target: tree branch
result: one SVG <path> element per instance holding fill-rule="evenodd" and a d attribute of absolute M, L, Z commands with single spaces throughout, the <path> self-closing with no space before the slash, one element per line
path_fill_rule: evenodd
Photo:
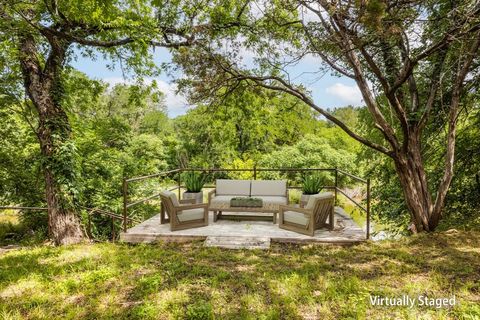
<path fill-rule="evenodd" d="M 343 40 L 343 47 L 344 53 L 354 72 L 355 76 L 355 80 L 362 94 L 368 109 L 373 116 L 377 127 L 382 133 L 387 141 L 388 141 L 393 148 L 395 152 L 399 149 L 399 144 L 393 128 L 386 120 L 384 116 L 378 107 L 376 102 L 369 87 L 361 66 L 361 62 L 352 47 L 352 43 L 342 26 L 339 15 L 334 12 L 331 16 L 332 26 L 338 26 L 333 28 Z M 324 8 L 328 11 L 328 6 Z"/>
<path fill-rule="evenodd" d="M 476 33 L 476 38 L 465 57 L 463 64 L 459 67 L 453 89 L 450 107 L 447 140 L 447 151 L 445 159 L 445 168 L 443 176 L 439 186 L 432 213 L 431 223 L 434 228 L 440 219 L 442 210 L 444 205 L 444 201 L 453 177 L 453 171 L 455 155 L 456 126 L 459 110 L 460 98 L 464 81 L 469 71 L 474 58 L 478 55 L 480 44 L 480 33 Z"/>
<path fill-rule="evenodd" d="M 284 92 L 293 96 L 301 100 L 318 112 L 337 125 L 350 136 L 361 143 L 386 155 L 392 158 L 393 152 L 382 146 L 370 141 L 354 132 L 346 125 L 341 121 L 330 113 L 318 106 L 304 93 L 300 90 L 294 87 L 283 79 L 275 76 L 262 76 L 264 77 L 242 74 L 235 70 L 235 71 L 230 68 L 222 66 L 222 69 L 239 81 L 249 80 L 253 81 L 258 85 L 268 89 Z M 268 84 L 267 81 L 275 81 L 281 85 Z"/>
<path fill-rule="evenodd" d="M 404 64 L 404 66 L 400 72 L 398 77 L 395 83 L 391 86 L 391 91 L 395 91 L 399 87 L 406 81 L 413 71 L 416 65 L 422 60 L 430 56 L 434 53 L 438 51 L 446 48 L 454 41 L 463 36 L 474 33 L 480 29 L 480 23 L 476 23 L 468 29 L 462 32 L 459 32 L 463 26 L 463 24 L 467 22 L 467 18 L 465 18 L 460 21 L 456 23 L 456 26 L 447 31 L 441 40 L 433 44 L 429 47 L 420 53 L 415 57 L 407 59 Z M 480 3 L 477 3 L 477 8 L 471 13 L 469 17 L 474 17 L 480 15 Z"/>

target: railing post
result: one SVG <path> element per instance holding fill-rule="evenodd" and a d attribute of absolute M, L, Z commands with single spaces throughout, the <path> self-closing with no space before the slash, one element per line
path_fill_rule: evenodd
<path fill-rule="evenodd" d="M 367 201 L 366 220 L 366 239 L 368 240 L 370 237 L 370 209 L 371 211 L 370 204 L 371 199 L 370 192 L 370 178 L 368 178 L 367 181 Z"/>
<path fill-rule="evenodd" d="M 335 197 L 334 202 L 336 207 L 338 205 L 337 198 L 338 191 L 337 193 L 338 185 L 338 170 L 336 166 L 335 169 L 335 192 L 334 190 Z"/>
<path fill-rule="evenodd" d="M 87 209 L 88 224 L 87 226 L 88 230 L 87 230 L 89 238 L 92 239 L 93 237 L 92 238 L 91 225 L 91 211 L 90 213 Z"/>
<path fill-rule="evenodd" d="M 253 170 L 254 180 L 256 180 L 257 174 L 256 165 L 255 163 Z"/>
<path fill-rule="evenodd" d="M 114 218 L 112 215 L 111 220 L 111 228 L 112 242 L 115 242 L 115 227 Z"/>
<path fill-rule="evenodd" d="M 126 232 L 127 232 L 127 214 L 128 206 L 127 208 L 128 194 L 128 184 L 127 179 L 124 178 L 123 181 L 123 231 Z"/>
<path fill-rule="evenodd" d="M 183 170 L 184 169 L 180 169 L 178 173 L 177 183 L 178 191 L 178 198 L 180 201 L 181 195 L 181 174 Z"/>

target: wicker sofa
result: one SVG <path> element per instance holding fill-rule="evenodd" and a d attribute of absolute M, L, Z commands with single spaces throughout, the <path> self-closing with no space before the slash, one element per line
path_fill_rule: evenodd
<path fill-rule="evenodd" d="M 273 221 L 276 222 L 276 214 L 280 205 L 288 205 L 288 197 L 287 180 L 236 180 L 216 179 L 216 188 L 208 193 L 208 200 L 209 208 L 225 208 L 225 211 L 269 212 L 274 212 Z M 252 197 L 262 199 L 264 210 L 257 208 L 243 208 L 240 210 L 231 210 L 235 208 L 230 208 L 230 200 L 235 197 Z"/>

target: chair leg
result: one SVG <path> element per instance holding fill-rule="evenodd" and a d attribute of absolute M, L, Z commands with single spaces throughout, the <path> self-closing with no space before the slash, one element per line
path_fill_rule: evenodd
<path fill-rule="evenodd" d="M 309 235 L 313 237 L 314 235 L 315 230 L 316 226 L 315 225 L 315 217 L 316 216 L 312 215 L 310 217 L 310 223 L 308 229 L 308 231 L 307 231 Z"/>
<path fill-rule="evenodd" d="M 333 207 L 329 215 L 329 228 L 330 230 L 334 230 L 334 209 Z"/>
<path fill-rule="evenodd" d="M 205 208 L 204 211 L 204 221 L 206 227 L 209 223 L 209 213 L 208 208 Z"/>
<path fill-rule="evenodd" d="M 163 202 L 161 205 L 160 220 L 160 224 L 162 224 L 166 223 L 165 218 L 165 209 L 163 205 Z"/>

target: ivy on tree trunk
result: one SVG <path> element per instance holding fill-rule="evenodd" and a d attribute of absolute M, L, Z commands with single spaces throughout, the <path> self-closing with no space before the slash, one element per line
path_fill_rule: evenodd
<path fill-rule="evenodd" d="M 153 63 L 153 54 L 151 48 L 158 47 L 177 49 L 194 45 L 207 33 L 216 28 L 227 29 L 235 26 L 234 21 L 223 22 L 213 25 L 209 19 L 212 12 L 216 10 L 223 14 L 222 6 L 191 12 L 191 7 L 197 7 L 195 1 L 182 3 L 163 3 L 138 1 L 96 0 L 90 2 L 49 0 L 21 2 L 10 0 L 0 1 L 0 42 L 3 50 L 11 50 L 16 59 L 7 66 L 17 74 L 21 72 L 26 97 L 33 105 L 36 110 L 38 118 L 36 132 L 40 145 L 43 162 L 43 169 L 48 216 L 49 233 L 56 244 L 66 244 L 81 241 L 84 237 L 75 204 L 76 189 L 75 184 L 75 149 L 71 141 L 71 130 L 66 111 L 62 107 L 62 74 L 71 59 L 80 51 L 87 56 L 93 56 L 96 49 L 114 61 L 120 61 L 127 71 L 134 71 L 138 77 L 154 74 L 157 69 Z M 19 94 L 18 100 L 24 100 L 24 96 Z M 73 50 L 74 44 L 78 52 Z"/>

